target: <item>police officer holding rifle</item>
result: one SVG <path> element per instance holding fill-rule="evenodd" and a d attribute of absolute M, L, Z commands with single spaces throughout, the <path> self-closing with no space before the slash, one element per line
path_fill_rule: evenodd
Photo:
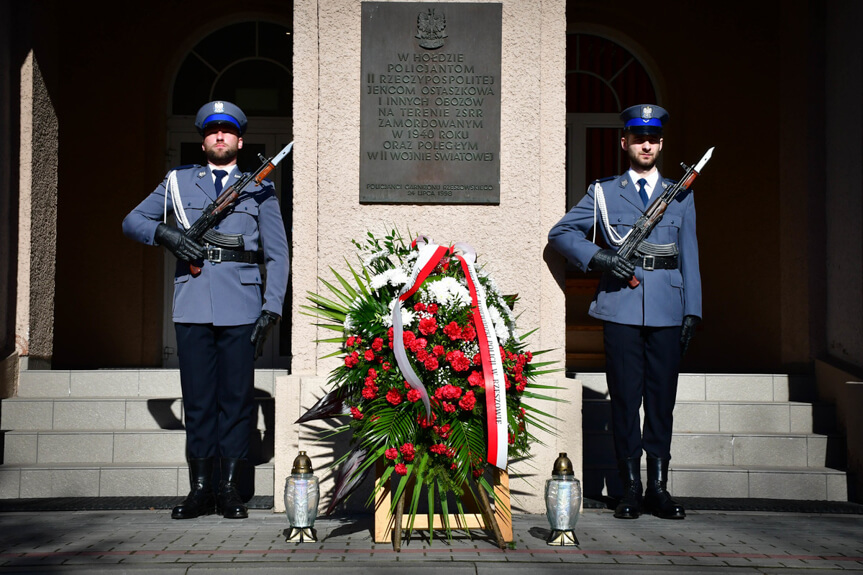
<path fill-rule="evenodd" d="M 215 101 L 204 105 L 197 114 L 195 124 L 203 139 L 202 147 L 209 165 L 184 166 L 173 170 L 123 221 L 124 234 L 147 245 L 162 245 L 178 257 L 174 280 L 173 318 L 176 330 L 186 432 L 186 453 L 190 474 L 191 493 L 172 512 L 173 519 L 188 519 L 217 511 L 227 518 L 247 518 L 247 508 L 238 491 L 238 481 L 249 454 L 250 434 L 257 420 L 254 399 L 254 361 L 262 352 L 264 340 L 281 315 L 289 273 L 288 242 L 273 184 L 263 178 L 291 148 L 287 148 L 251 176 L 241 174 L 236 164 L 248 121 L 240 108 L 227 101 Z M 266 285 L 264 290 L 258 263 L 266 265 Z M 213 485 L 214 468 L 220 472 L 218 487 Z M 178 226 L 168 223 L 167 214 L 172 214 Z M 228 201 L 215 202 L 220 196 Z"/>
<path fill-rule="evenodd" d="M 630 168 L 626 173 L 594 182 L 580 202 L 549 231 L 549 243 L 582 271 L 598 270 L 603 272 L 588 314 L 604 321 L 604 339 L 607 381 L 611 400 L 614 448 L 624 492 L 613 514 L 618 518 L 635 519 L 644 511 L 666 519 L 684 519 L 684 507 L 672 499 L 667 486 L 675 400 L 680 363 L 702 315 L 701 290 L 694 199 L 689 187 L 710 156 L 712 148 L 695 168 L 689 168 L 681 182 L 663 179 L 655 166 L 663 145 L 662 130 L 669 117 L 664 109 L 655 105 L 637 105 L 626 109 L 619 115 L 624 124 L 621 146 L 629 158 Z M 641 482 L 642 452 L 646 453 L 647 489 Z M 594 241 L 597 228 L 609 248 L 602 249 Z M 643 402 L 645 422 L 642 430 L 639 412 Z M 594 228 L 593 240 L 587 235 Z"/>

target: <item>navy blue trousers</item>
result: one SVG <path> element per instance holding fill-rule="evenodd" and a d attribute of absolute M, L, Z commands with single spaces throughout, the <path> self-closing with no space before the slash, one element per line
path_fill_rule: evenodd
<path fill-rule="evenodd" d="M 254 403 L 254 348 L 250 341 L 253 324 L 237 326 L 214 326 L 210 324 L 176 324 L 176 330 L 186 432 L 186 450 L 188 458 L 202 458 L 215 457 L 248 459 L 250 435 L 256 413 Z"/>
<path fill-rule="evenodd" d="M 625 325 L 606 322 L 604 328 L 607 379 L 611 400 L 614 446 L 617 459 L 640 458 L 643 450 L 651 458 L 669 459 L 673 424 L 673 410 L 675 405 L 680 362 L 681 358 L 680 340 L 681 326 L 651 327 Z M 642 402 L 644 407 L 644 424 L 642 433 L 639 412 Z"/>

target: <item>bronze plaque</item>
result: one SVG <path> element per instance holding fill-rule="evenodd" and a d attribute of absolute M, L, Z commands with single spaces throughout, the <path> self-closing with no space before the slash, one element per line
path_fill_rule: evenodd
<path fill-rule="evenodd" d="M 480 3 L 434 3 L 362 2 L 362 63 L 360 191 L 360 203 L 425 203 L 500 204 L 500 103 L 502 4 Z"/>

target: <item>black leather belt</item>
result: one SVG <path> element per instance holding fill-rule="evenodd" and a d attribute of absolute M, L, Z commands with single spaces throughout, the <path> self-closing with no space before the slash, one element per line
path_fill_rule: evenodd
<path fill-rule="evenodd" d="M 651 256 L 636 256 L 630 259 L 637 267 L 640 267 L 647 271 L 667 269 L 676 269 L 679 267 L 678 256 Z"/>
<path fill-rule="evenodd" d="M 255 263 L 262 263 L 262 259 L 257 252 L 241 250 L 235 250 L 223 248 L 207 246 L 205 249 L 205 259 L 213 263 L 230 262 Z"/>

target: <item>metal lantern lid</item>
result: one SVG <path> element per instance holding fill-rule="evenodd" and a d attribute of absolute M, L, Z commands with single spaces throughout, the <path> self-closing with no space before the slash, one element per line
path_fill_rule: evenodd
<path fill-rule="evenodd" d="M 293 463 L 292 474 L 311 474 L 313 471 L 310 458 L 307 456 L 305 451 L 300 451 Z"/>
<path fill-rule="evenodd" d="M 560 452 L 559 457 L 555 460 L 553 468 L 552 475 L 561 476 L 574 476 L 574 472 L 572 463 L 568 457 L 566 452 Z"/>

